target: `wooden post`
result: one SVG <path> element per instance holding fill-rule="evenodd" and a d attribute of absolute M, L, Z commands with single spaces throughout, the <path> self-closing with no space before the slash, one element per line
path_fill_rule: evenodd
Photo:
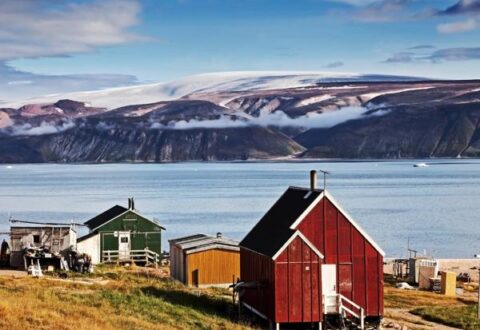
<path fill-rule="evenodd" d="M 480 320 L 480 267 L 479 269 L 479 278 L 478 283 L 479 281 L 478 290 L 478 305 L 477 309 L 478 307 L 477 316 L 478 320 Z"/>

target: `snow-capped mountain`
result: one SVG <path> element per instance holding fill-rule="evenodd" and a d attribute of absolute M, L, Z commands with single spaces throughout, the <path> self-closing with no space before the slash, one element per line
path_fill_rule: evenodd
<path fill-rule="evenodd" d="M 19 100 L 12 102 L 0 103 L 0 107 L 7 108 L 18 108 L 26 104 L 43 104 L 54 103 L 61 99 L 66 99 L 84 102 L 92 106 L 112 109 L 128 105 L 154 103 L 154 102 L 175 100 L 194 93 L 216 93 L 237 91 L 242 92 L 257 90 L 269 90 L 306 87 L 324 83 L 398 81 L 415 81 L 421 78 L 398 76 L 348 73 L 325 72 L 260 71 L 244 72 L 227 72 L 200 74 L 187 77 L 167 83 L 156 83 L 116 88 L 94 91 L 90 91 L 61 94 L 55 94 L 24 100 Z"/>
<path fill-rule="evenodd" d="M 100 91 L 53 95 L 0 106 L 0 162 L 152 162 L 289 158 L 365 158 L 480 157 L 480 81 L 440 81 L 406 77 L 336 73 L 248 72 L 233 72 L 197 75 L 173 82 L 112 89 Z"/>

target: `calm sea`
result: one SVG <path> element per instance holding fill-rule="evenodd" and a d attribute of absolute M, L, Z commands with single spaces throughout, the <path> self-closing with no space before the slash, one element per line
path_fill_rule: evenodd
<path fill-rule="evenodd" d="M 480 160 L 437 160 L 429 162 L 430 168 L 413 168 L 415 161 L 371 162 L 273 163 L 193 163 L 171 164 L 31 165 L 0 165 L 0 232 L 9 231 L 8 214 L 16 218 L 33 221 L 82 222 L 116 204 L 126 206 L 128 197 L 135 197 L 136 207 L 145 215 L 156 218 L 166 229 L 162 248 L 167 249 L 167 239 L 195 233 L 214 234 L 218 232 L 235 239 L 241 239 L 268 209 L 289 185 L 309 186 L 309 169 L 324 169 L 332 172 L 327 182 L 327 188 L 364 229 L 381 245 L 390 257 L 406 256 L 407 240 L 411 247 L 437 257 L 469 257 L 480 252 Z"/>

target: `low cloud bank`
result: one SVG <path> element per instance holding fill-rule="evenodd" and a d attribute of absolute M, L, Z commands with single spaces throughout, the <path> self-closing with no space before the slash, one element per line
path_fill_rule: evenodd
<path fill-rule="evenodd" d="M 0 131 L 11 136 L 32 136 L 37 135 L 52 134 L 62 132 L 71 128 L 75 127 L 75 123 L 72 121 L 67 121 L 60 124 L 54 124 L 46 122 L 42 122 L 39 126 L 33 126 L 29 123 L 18 125 L 13 125 L 5 128 Z"/>
<path fill-rule="evenodd" d="M 350 120 L 360 119 L 366 116 L 383 115 L 386 111 L 380 110 L 367 115 L 367 112 L 375 109 L 360 107 L 355 107 L 345 107 L 339 110 L 329 111 L 330 112 L 308 114 L 300 117 L 292 118 L 282 111 L 277 111 L 265 116 L 248 119 L 233 119 L 229 117 L 223 117 L 218 119 L 206 120 L 184 120 L 172 122 L 165 125 L 158 123 L 153 123 L 151 126 L 152 129 L 160 129 L 183 130 L 199 128 L 213 129 L 214 128 L 229 128 L 257 126 L 266 127 L 270 126 L 281 127 L 321 128 L 329 128 Z"/>

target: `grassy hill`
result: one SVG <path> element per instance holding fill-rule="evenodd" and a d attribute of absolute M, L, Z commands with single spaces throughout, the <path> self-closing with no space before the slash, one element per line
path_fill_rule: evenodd
<path fill-rule="evenodd" d="M 237 310 L 232 304 L 230 291 L 223 289 L 191 289 L 169 280 L 167 269 L 124 268 L 120 267 L 99 266 L 94 275 L 80 276 L 63 280 L 53 277 L 46 277 L 39 279 L 27 277 L 0 276 L 0 329 L 18 330 L 39 329 L 80 330 L 109 329 L 256 329 L 264 328 L 268 325 L 259 319 L 247 318 L 249 314 L 243 313 L 243 318 L 238 320 Z M 430 292 L 401 290 L 396 288 L 386 275 L 385 288 L 385 313 L 384 328 L 388 329 L 400 325 L 416 330 L 445 329 L 480 329 L 480 324 L 476 319 L 476 292 L 467 293 L 457 298 L 444 296 Z"/>
<path fill-rule="evenodd" d="M 67 281 L 49 278 L 36 279 L 25 277 L 20 278 L 0 277 L 0 329 L 70 329 L 74 330 L 89 329 L 251 329 L 245 322 L 235 322 L 236 313 L 227 290 L 209 289 L 191 290 L 170 281 L 154 270 L 110 268 L 101 267 L 94 276 L 82 277 Z"/>

